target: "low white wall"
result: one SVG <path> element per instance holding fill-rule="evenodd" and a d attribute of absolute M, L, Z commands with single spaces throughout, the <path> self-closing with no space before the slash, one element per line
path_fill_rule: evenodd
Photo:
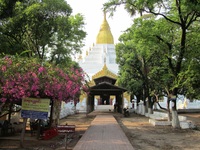
<path fill-rule="evenodd" d="M 75 109 L 73 101 L 67 103 L 63 102 L 62 102 L 61 106 L 60 119 L 61 119 L 69 115 L 71 115 L 75 113 Z"/>

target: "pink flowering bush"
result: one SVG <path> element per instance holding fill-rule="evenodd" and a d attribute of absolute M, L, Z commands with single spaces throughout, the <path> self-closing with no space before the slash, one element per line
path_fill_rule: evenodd
<path fill-rule="evenodd" d="M 67 102 L 73 99 L 77 100 L 80 95 L 81 89 L 88 90 L 85 87 L 85 79 L 84 72 L 79 68 L 77 69 L 73 68 L 67 73 L 63 70 L 59 68 L 48 63 L 41 64 L 37 59 L 31 58 L 9 57 L 8 56 L 1 59 L 0 66 L 0 101 L 5 102 L 5 101 L 14 102 L 18 102 L 22 100 L 22 98 L 28 97 L 45 98 L 50 98 L 54 100 L 61 100 Z"/>

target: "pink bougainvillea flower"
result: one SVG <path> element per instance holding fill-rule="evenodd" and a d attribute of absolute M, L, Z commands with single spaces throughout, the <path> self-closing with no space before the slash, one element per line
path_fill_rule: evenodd
<path fill-rule="evenodd" d="M 39 66 L 38 72 L 41 73 L 46 69 L 42 66 L 40 68 Z"/>
<path fill-rule="evenodd" d="M 1 69 L 4 73 L 6 70 L 6 66 L 3 65 L 1 68 Z"/>
<path fill-rule="evenodd" d="M 1 97 L 0 101 L 4 102 L 5 100 L 14 101 L 19 101 L 25 97 L 46 97 L 56 100 L 61 100 L 67 102 L 73 99 L 79 99 L 81 89 L 85 89 L 84 85 L 85 81 L 85 77 L 84 72 L 80 69 L 76 69 L 74 68 L 68 69 L 68 74 L 62 69 L 49 64 L 47 65 L 43 64 L 42 66 L 39 62 L 34 59 L 20 58 L 15 59 L 14 57 L 5 57 L 0 64 L 0 69 L 1 79 L 0 85 Z"/>

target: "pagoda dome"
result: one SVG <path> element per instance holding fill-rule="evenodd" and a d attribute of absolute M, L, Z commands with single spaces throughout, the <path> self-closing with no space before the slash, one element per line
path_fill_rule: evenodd
<path fill-rule="evenodd" d="M 101 25 L 100 30 L 97 36 L 96 40 L 96 44 L 114 44 L 114 41 L 113 36 L 111 32 L 110 27 L 106 19 L 106 14 L 104 11 L 104 19 L 102 24 Z"/>

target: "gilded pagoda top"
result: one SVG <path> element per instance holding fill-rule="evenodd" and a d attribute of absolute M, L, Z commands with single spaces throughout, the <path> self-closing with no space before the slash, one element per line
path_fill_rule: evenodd
<path fill-rule="evenodd" d="M 114 41 L 113 36 L 111 32 L 110 27 L 106 19 L 106 14 L 104 11 L 104 19 L 102 24 L 101 25 L 100 30 L 97 36 L 96 40 L 96 44 L 114 44 Z"/>

